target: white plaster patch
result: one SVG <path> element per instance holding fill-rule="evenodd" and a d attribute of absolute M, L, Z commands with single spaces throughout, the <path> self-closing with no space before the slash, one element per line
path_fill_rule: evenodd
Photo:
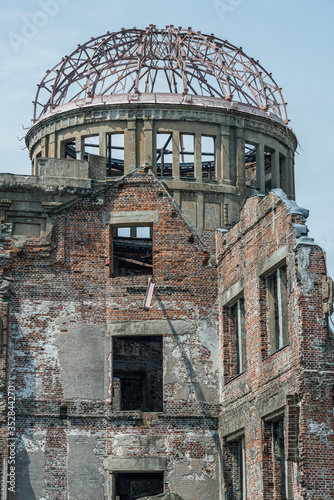
<path fill-rule="evenodd" d="M 326 444 L 330 447 L 330 443 L 328 439 L 330 435 L 332 435 L 334 432 L 330 425 L 329 425 L 324 422 L 320 424 L 311 420 L 308 420 L 308 425 L 310 433 L 315 434 L 319 437 L 321 442 Z"/>

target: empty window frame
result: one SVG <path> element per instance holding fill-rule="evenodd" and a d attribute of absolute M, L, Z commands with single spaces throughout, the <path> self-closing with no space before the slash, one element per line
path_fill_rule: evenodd
<path fill-rule="evenodd" d="M 172 133 L 156 133 L 156 150 L 157 176 L 159 177 L 168 176 L 172 176 Z"/>
<path fill-rule="evenodd" d="M 286 158 L 285 156 L 280 154 L 279 157 L 279 174 L 280 184 L 280 188 L 284 190 L 285 189 L 286 181 L 284 178 L 286 174 Z"/>
<path fill-rule="evenodd" d="M 202 178 L 211 180 L 216 179 L 215 160 L 215 137 L 211 136 L 201 136 L 202 164 Z"/>
<path fill-rule="evenodd" d="M 272 188 L 272 156 L 273 150 L 267 147 L 265 147 L 264 156 L 265 176 L 265 188 L 266 192 L 270 191 Z"/>
<path fill-rule="evenodd" d="M 233 319 L 234 335 L 235 339 L 236 353 L 236 368 L 237 374 L 241 373 L 246 370 L 246 341 L 245 322 L 245 318 L 244 299 L 240 297 L 230 309 L 230 313 Z"/>
<path fill-rule="evenodd" d="M 159 412 L 163 411 L 163 363 L 162 336 L 140 336 L 136 337 L 113 337 L 113 407 L 114 411 L 128 411 Z"/>
<path fill-rule="evenodd" d="M 134 472 L 132 473 L 116 473 L 115 500 L 136 500 L 140 498 L 154 496 L 163 493 L 164 487 L 164 472 Z"/>
<path fill-rule="evenodd" d="M 99 135 L 94 135 L 96 136 L 92 136 L 86 137 L 84 139 L 84 151 L 83 158 L 84 160 L 88 160 L 88 155 L 90 154 L 95 155 L 99 155 Z"/>
<path fill-rule="evenodd" d="M 76 159 L 76 144 L 75 139 L 71 139 L 73 140 L 67 141 L 65 142 L 64 147 L 64 158 L 69 159 Z"/>
<path fill-rule="evenodd" d="M 106 177 L 114 177 L 120 176 L 124 174 L 124 133 L 119 133 L 117 134 L 107 134 L 107 152 L 106 173 Z"/>
<path fill-rule="evenodd" d="M 247 500 L 246 473 L 245 446 L 245 440 L 243 435 L 237 439 L 231 439 L 227 438 L 225 442 L 225 454 L 226 476 L 227 498 L 229 500 Z"/>
<path fill-rule="evenodd" d="M 185 134 L 181 133 L 180 136 L 180 177 L 186 178 L 190 178 L 195 179 L 194 164 L 194 155 L 195 157 L 194 148 L 194 134 Z"/>
<path fill-rule="evenodd" d="M 113 227 L 113 247 L 112 251 L 113 257 L 113 276 L 144 275 L 151 275 L 153 272 L 153 248 L 152 225 L 148 226 Z"/>
<path fill-rule="evenodd" d="M 263 468 L 264 474 L 263 478 L 264 482 L 264 494 L 271 496 L 275 493 L 275 498 L 279 498 L 283 500 L 292 500 L 291 469 L 292 463 L 285 460 L 285 425 L 284 416 L 282 415 L 271 421 L 264 421 L 264 461 Z"/>
<path fill-rule="evenodd" d="M 273 273 L 266 278 L 267 302 L 267 322 L 269 334 L 270 354 L 287 345 L 288 341 L 288 325 L 287 302 L 287 273 L 286 266 L 284 265 L 275 270 Z"/>
<path fill-rule="evenodd" d="M 249 143 L 245 143 L 245 166 L 246 186 L 248 187 L 257 188 L 257 164 L 256 160 L 257 150 L 257 146 L 253 144 Z"/>

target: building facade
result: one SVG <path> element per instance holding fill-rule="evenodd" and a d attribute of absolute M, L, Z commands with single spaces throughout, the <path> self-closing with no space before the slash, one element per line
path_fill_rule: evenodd
<path fill-rule="evenodd" d="M 214 499 L 334 499 L 333 334 L 329 324 L 333 300 L 332 281 L 327 275 L 324 253 L 309 236 L 305 222 L 309 213 L 294 202 L 294 156 L 297 140 L 289 125 L 281 89 L 261 65 L 227 42 L 194 31 L 169 26 L 159 31 L 153 24 L 145 30 L 124 30 L 90 40 L 47 73 L 37 90 L 33 125 L 25 137 L 32 163 L 32 176 L 0 174 L 1 261 L 0 432 L 1 499 L 52 500 L 130 500 L 174 493 L 184 500 Z"/>

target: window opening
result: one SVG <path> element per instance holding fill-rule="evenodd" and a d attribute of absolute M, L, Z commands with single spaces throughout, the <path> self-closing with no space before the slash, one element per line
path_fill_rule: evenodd
<path fill-rule="evenodd" d="M 202 179 L 216 179 L 215 168 L 215 137 L 211 136 L 201 136 L 202 146 Z"/>
<path fill-rule="evenodd" d="M 265 174 L 265 188 L 266 192 L 270 191 L 272 187 L 272 150 L 268 148 L 265 148 L 264 154 Z"/>
<path fill-rule="evenodd" d="M 124 411 L 160 412 L 163 411 L 163 379 L 162 336 L 138 337 L 113 337 L 113 381 L 114 389 L 117 388 L 118 394 L 114 392 L 113 396 L 118 403 L 119 407 L 113 409 Z"/>
<path fill-rule="evenodd" d="M 137 472 L 133 473 L 116 473 L 116 500 L 134 500 L 145 497 L 158 495 L 163 493 L 164 485 L 164 476 L 163 472 Z"/>
<path fill-rule="evenodd" d="M 157 164 L 157 176 L 163 177 L 164 176 L 172 176 L 172 135 L 170 132 L 169 134 L 157 133 L 156 138 L 156 142 L 157 150 L 156 148 L 157 156 L 156 160 Z"/>
<path fill-rule="evenodd" d="M 75 140 L 72 140 L 65 143 L 65 152 L 64 157 L 67 159 L 76 159 L 76 145 Z"/>
<path fill-rule="evenodd" d="M 265 472 L 264 477 L 264 486 L 267 491 L 271 493 L 275 491 L 279 492 L 281 500 L 288 500 L 292 499 L 291 470 L 291 462 L 285 460 L 285 423 L 282 415 L 279 419 L 272 421 L 268 421 L 264 423 L 264 429 L 265 433 L 264 438 L 266 444 L 267 453 L 265 459 L 268 462 L 268 466 L 264 468 Z"/>
<path fill-rule="evenodd" d="M 88 155 L 90 154 L 95 155 L 99 155 L 99 135 L 94 135 L 96 136 L 85 137 L 84 140 L 84 153 L 83 158 L 84 160 L 88 160 Z"/>
<path fill-rule="evenodd" d="M 287 277 L 286 266 L 281 266 L 280 268 L 276 269 L 274 273 L 266 279 L 268 310 L 268 323 L 270 347 L 270 353 L 274 352 L 286 345 L 287 345 L 288 341 L 287 307 Z"/>
<path fill-rule="evenodd" d="M 182 134 L 181 132 L 180 137 L 180 177 L 193 178 L 195 177 L 194 166 L 194 135 L 188 134 Z"/>
<path fill-rule="evenodd" d="M 232 316 L 234 324 L 234 331 L 236 347 L 236 364 L 237 374 L 241 373 L 246 370 L 246 345 L 245 322 L 244 300 L 245 299 L 241 298 L 230 308 L 230 312 Z"/>
<path fill-rule="evenodd" d="M 231 441 L 226 440 L 226 463 L 227 485 L 227 498 L 233 500 L 247 500 L 246 491 L 246 472 L 245 449 L 245 441 L 243 436 L 240 439 Z"/>
<path fill-rule="evenodd" d="M 284 189 L 284 176 L 286 164 L 286 157 L 280 154 L 279 157 L 279 168 L 280 184 L 280 188 L 283 189 Z"/>
<path fill-rule="evenodd" d="M 257 188 L 257 167 L 256 160 L 257 146 L 253 144 L 249 143 L 245 143 L 245 164 L 246 186 L 248 187 Z"/>
<path fill-rule="evenodd" d="M 107 134 L 107 156 L 106 173 L 106 177 L 114 177 L 120 176 L 124 174 L 124 133 L 118 134 Z"/>
<path fill-rule="evenodd" d="M 114 276 L 140 275 L 147 274 L 152 274 L 153 270 L 153 249 L 152 226 L 132 226 L 130 227 L 123 227 L 113 228 L 113 272 Z"/>

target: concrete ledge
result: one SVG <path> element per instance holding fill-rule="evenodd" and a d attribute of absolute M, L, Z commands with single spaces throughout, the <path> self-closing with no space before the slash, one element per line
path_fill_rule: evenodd
<path fill-rule="evenodd" d="M 141 457 L 131 458 L 109 457 L 104 460 L 104 467 L 109 470 L 113 471 L 122 472 L 145 471 L 149 472 L 156 471 L 163 471 L 167 469 L 167 457 Z"/>
<path fill-rule="evenodd" d="M 120 227 L 124 226 L 125 227 L 136 225 L 142 225 L 147 224 L 154 223 L 158 222 L 158 211 L 153 211 L 148 210 L 144 211 L 132 211 L 112 212 L 110 215 L 110 224 L 119 226 Z"/>
<path fill-rule="evenodd" d="M 223 293 L 221 298 L 221 302 L 222 306 L 229 306 L 231 305 L 238 299 L 243 295 L 243 291 L 245 286 L 244 280 L 240 280 Z"/>
<path fill-rule="evenodd" d="M 286 258 L 288 254 L 288 250 L 286 245 L 280 248 L 269 257 L 259 264 L 258 269 L 258 276 L 265 277 L 271 274 L 271 272 L 284 263 Z"/>
<path fill-rule="evenodd" d="M 137 320 L 131 321 L 124 320 L 120 321 L 108 321 L 107 326 L 109 333 L 113 336 L 139 336 L 160 335 L 169 334 L 186 335 L 192 333 L 195 327 L 195 323 L 190 320 L 165 320 L 162 319 L 158 320 L 145 320 L 141 321 Z"/>

